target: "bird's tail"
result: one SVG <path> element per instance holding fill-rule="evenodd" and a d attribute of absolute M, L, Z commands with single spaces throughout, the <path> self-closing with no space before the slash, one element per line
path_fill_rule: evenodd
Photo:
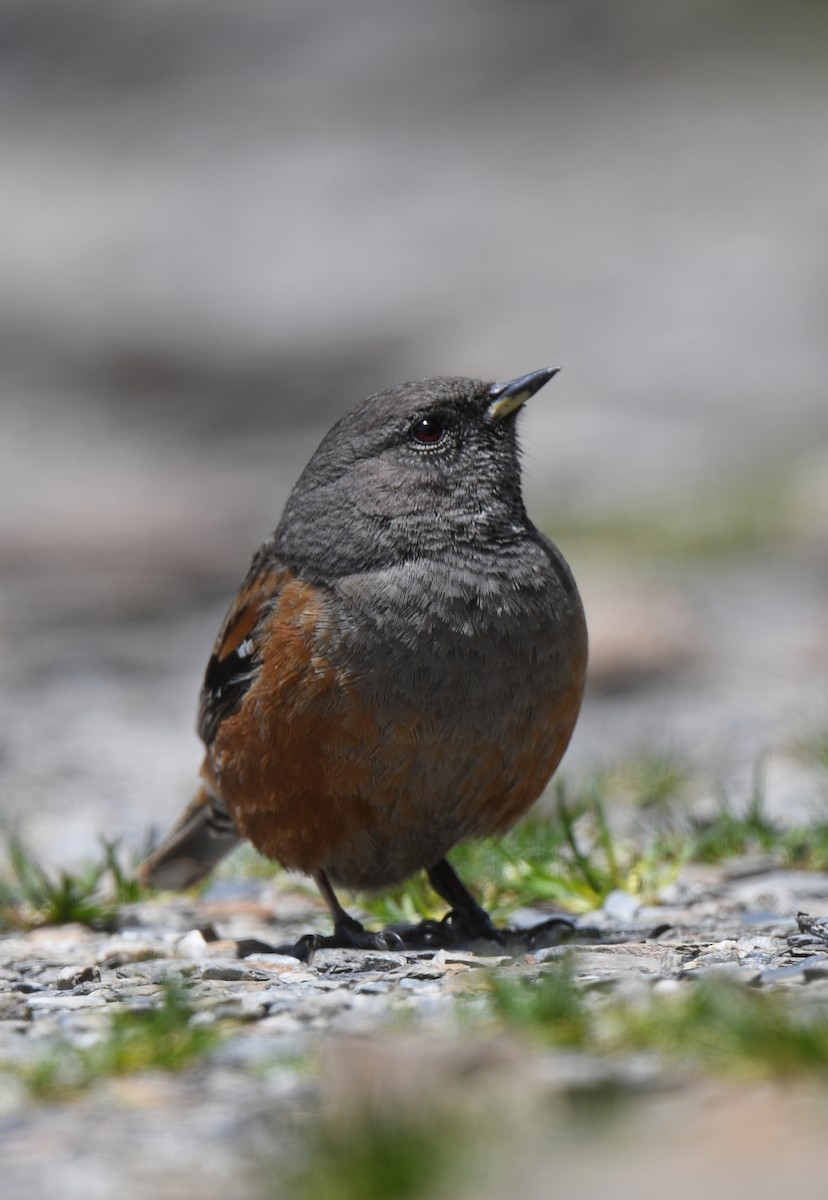
<path fill-rule="evenodd" d="M 178 822 L 163 841 L 138 868 L 137 877 L 141 885 L 170 890 L 180 890 L 200 882 L 242 839 L 220 799 L 206 786 L 202 786 Z"/>

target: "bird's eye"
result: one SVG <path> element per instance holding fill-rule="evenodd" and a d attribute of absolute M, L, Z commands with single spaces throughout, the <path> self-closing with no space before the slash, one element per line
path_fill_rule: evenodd
<path fill-rule="evenodd" d="M 410 433 L 413 440 L 420 445 L 426 447 L 433 447 L 443 442 L 447 435 L 446 426 L 436 417 L 421 417 L 414 421 L 410 428 Z"/>

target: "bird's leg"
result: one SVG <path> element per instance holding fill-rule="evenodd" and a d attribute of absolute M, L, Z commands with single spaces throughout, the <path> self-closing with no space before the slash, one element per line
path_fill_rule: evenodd
<path fill-rule="evenodd" d="M 357 939 L 367 936 L 361 923 L 347 913 L 340 903 L 325 872 L 320 869 L 313 877 L 316 884 L 330 912 L 334 925 L 334 938 L 338 939 L 343 946 L 356 944 L 351 939 Z"/>
<path fill-rule="evenodd" d="M 334 923 L 334 933 L 329 936 L 307 935 L 296 943 L 297 948 L 301 949 L 309 944 L 310 951 L 320 948 L 362 949 L 378 950 L 401 949 L 403 944 L 398 935 L 390 931 L 371 932 L 365 930 L 361 923 L 347 913 L 340 903 L 326 874 L 322 869 L 312 876 L 326 903 Z"/>
<path fill-rule="evenodd" d="M 466 888 L 446 859 L 442 859 L 426 873 L 435 891 L 452 906 L 447 918 L 458 939 L 477 939 L 492 940 L 504 947 L 524 951 L 557 944 L 574 933 L 574 923 L 566 918 L 554 917 L 526 930 L 500 929 L 495 926 L 488 915 Z"/>
<path fill-rule="evenodd" d="M 305 934 L 294 943 L 271 947 L 256 941 L 240 943 L 239 957 L 245 957 L 249 954 L 261 953 L 265 950 L 293 956 L 307 963 L 316 949 L 329 949 L 399 950 L 404 948 L 402 939 L 392 930 L 374 932 L 368 931 L 342 907 L 325 872 L 320 869 L 313 878 L 328 908 L 334 924 L 333 935 Z"/>
<path fill-rule="evenodd" d="M 451 949 L 479 940 L 493 942 L 511 952 L 520 952 L 556 944 L 574 932 L 573 923 L 565 918 L 553 918 L 527 930 L 499 929 L 462 882 L 446 859 L 442 859 L 426 871 L 432 887 L 450 906 L 450 911 L 442 921 L 425 920 L 418 925 L 407 925 L 376 932 L 368 931 L 342 907 L 325 872 L 320 870 L 313 877 L 331 915 L 334 927 L 332 935 L 306 934 L 293 944 L 271 947 L 256 941 L 239 943 L 239 956 L 272 951 L 291 955 L 308 962 L 316 949 L 405 950 Z"/>
<path fill-rule="evenodd" d="M 433 888 L 452 908 L 447 918 L 461 939 L 475 940 L 479 939 L 492 940 L 500 944 L 504 943 L 504 933 L 495 926 L 489 916 L 461 881 L 447 860 L 443 858 L 426 872 Z"/>

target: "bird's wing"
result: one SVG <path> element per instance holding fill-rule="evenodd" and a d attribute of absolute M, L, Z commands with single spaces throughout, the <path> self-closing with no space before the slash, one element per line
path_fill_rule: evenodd
<path fill-rule="evenodd" d="M 207 666 L 200 698 L 197 725 L 198 734 L 209 748 L 222 721 L 238 710 L 246 693 L 261 669 L 261 633 L 267 618 L 277 603 L 283 586 L 295 577 L 292 571 L 276 560 L 263 549 L 256 557 L 225 619 Z"/>
<path fill-rule="evenodd" d="M 262 629 L 288 581 L 295 578 L 292 572 L 274 558 L 267 543 L 255 557 L 223 624 L 207 666 L 201 694 L 197 726 L 199 734 L 209 749 L 222 722 L 240 708 L 246 693 L 261 669 L 261 645 Z M 144 885 L 173 889 L 188 887 L 202 880 L 222 858 L 237 845 L 242 838 L 225 808 L 208 754 L 202 769 L 204 783 L 185 812 L 164 840 L 139 868 L 138 877 Z"/>

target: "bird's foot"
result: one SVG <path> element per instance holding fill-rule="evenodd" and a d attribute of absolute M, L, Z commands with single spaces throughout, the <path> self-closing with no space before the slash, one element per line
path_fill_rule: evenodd
<path fill-rule="evenodd" d="M 507 931 L 496 927 L 487 913 L 481 906 L 452 908 L 442 922 L 451 932 L 455 944 L 478 941 L 491 941 L 501 946 L 505 945 Z"/>
<path fill-rule="evenodd" d="M 579 930 L 573 921 L 563 917 L 553 917 L 526 928 L 505 930 L 507 945 L 520 947 L 520 951 L 525 953 L 544 948 L 554 946 L 566 941 L 575 940 L 582 936 L 591 941 L 592 930 Z"/>
<path fill-rule="evenodd" d="M 506 932 L 495 927 L 488 914 L 481 908 L 453 908 L 442 920 L 424 920 L 414 925 L 395 925 L 387 932 L 394 932 L 400 939 L 405 950 L 449 949 L 458 949 L 483 940 L 503 947 Z"/>
<path fill-rule="evenodd" d="M 308 933 L 299 938 L 296 942 L 274 946 L 256 939 L 249 939 L 236 943 L 239 958 L 265 953 L 285 954 L 308 963 L 316 951 L 322 949 L 343 949 L 385 951 L 414 951 L 469 948 L 480 941 L 492 944 L 509 954 L 523 954 L 571 940 L 591 941 L 600 936 L 600 931 L 585 927 L 579 928 L 568 918 L 554 917 L 527 928 L 497 928 L 485 910 L 478 908 L 453 909 L 440 921 L 426 920 L 410 925 L 398 925 L 377 931 L 366 930 L 359 922 L 349 916 L 337 922 L 331 935 Z"/>
<path fill-rule="evenodd" d="M 337 922 L 331 935 L 308 933 L 299 938 L 295 943 L 272 946 L 254 939 L 238 943 L 238 957 L 259 953 L 274 953 L 288 955 L 309 963 L 314 952 L 320 949 L 395 950 L 405 949 L 403 941 L 397 933 L 392 930 L 368 931 L 355 919 L 345 914 L 344 918 Z"/>
<path fill-rule="evenodd" d="M 570 919 L 555 916 L 528 928 L 497 927 L 482 908 L 451 910 L 441 921 L 425 920 L 416 925 L 394 926 L 393 930 L 400 938 L 404 949 L 411 950 L 471 948 L 477 942 L 489 943 L 510 954 L 523 954 L 571 940 L 593 941 L 599 931 L 586 927 L 578 928 Z"/>

